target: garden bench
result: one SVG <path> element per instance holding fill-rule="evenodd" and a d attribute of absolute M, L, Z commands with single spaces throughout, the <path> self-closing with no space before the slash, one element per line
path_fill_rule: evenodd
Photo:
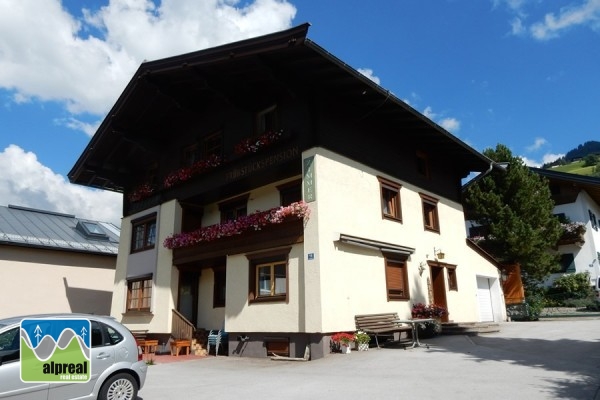
<path fill-rule="evenodd" d="M 360 330 L 364 332 L 375 336 L 377 346 L 379 349 L 378 334 L 392 334 L 398 332 L 400 333 L 405 332 L 412 332 L 411 326 L 396 322 L 400 319 L 397 313 L 380 313 L 378 314 L 371 314 L 355 315 L 355 322 L 357 330 Z"/>

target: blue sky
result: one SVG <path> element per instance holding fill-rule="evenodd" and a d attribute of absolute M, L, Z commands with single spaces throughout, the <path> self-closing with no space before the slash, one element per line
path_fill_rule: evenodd
<path fill-rule="evenodd" d="M 599 139 L 597 124 L 600 104 L 600 0 L 545 1 L 541 0 L 396 0 L 367 2 L 354 0 L 154 0 L 1 0 L 0 5 L 0 170 L 0 205 L 13 204 L 70 213 L 80 217 L 118 223 L 121 215 L 121 195 L 68 184 L 66 176 L 100 123 L 141 62 L 171 56 L 263 34 L 310 22 L 309 38 L 366 75 L 477 150 L 504 144 L 529 164 L 538 166 L 587 141 Z"/>

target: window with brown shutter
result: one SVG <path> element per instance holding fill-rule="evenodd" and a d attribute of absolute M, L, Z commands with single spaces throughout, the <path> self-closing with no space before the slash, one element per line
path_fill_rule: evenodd
<path fill-rule="evenodd" d="M 385 259 L 386 284 L 388 301 L 399 300 L 408 300 L 410 296 L 409 295 L 407 273 L 406 263 L 402 261 L 387 259 Z"/>
<path fill-rule="evenodd" d="M 383 178 L 379 177 L 378 178 L 380 185 L 382 212 L 383 218 L 399 221 L 397 222 L 402 222 L 402 218 L 400 196 L 400 191 L 401 185 Z"/>

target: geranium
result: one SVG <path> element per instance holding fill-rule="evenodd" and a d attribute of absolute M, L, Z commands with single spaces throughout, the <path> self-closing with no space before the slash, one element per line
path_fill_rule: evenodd
<path fill-rule="evenodd" d="M 258 211 L 252 214 L 220 224 L 211 225 L 191 232 L 175 234 L 166 238 L 164 242 L 164 247 L 171 249 L 180 248 L 194 245 L 203 242 L 209 242 L 223 237 L 227 237 L 237 235 L 249 230 L 258 230 L 267 225 L 280 223 L 289 218 L 302 218 L 306 221 L 310 214 L 310 210 L 308 206 L 305 202 L 301 201 L 289 205 L 275 208 L 265 211 Z"/>
<path fill-rule="evenodd" d="M 413 318 L 441 318 L 449 314 L 447 308 L 436 304 L 426 305 L 423 303 L 417 303 L 412 306 L 411 314 Z"/>
<path fill-rule="evenodd" d="M 128 198 L 130 202 L 134 202 L 142 200 L 152 195 L 154 191 L 154 187 L 149 184 L 146 183 L 141 185 L 137 187 L 129 193 Z"/>
<path fill-rule="evenodd" d="M 257 137 L 244 139 L 237 144 L 234 148 L 235 154 L 241 155 L 249 153 L 255 153 L 260 149 L 270 145 L 276 142 L 281 138 L 283 134 L 283 129 L 278 131 L 269 131 Z"/>
<path fill-rule="evenodd" d="M 334 343 L 339 344 L 346 346 L 349 346 L 349 343 L 354 341 L 355 339 L 355 335 L 350 333 L 340 332 L 341 333 L 336 333 L 331 336 L 331 339 Z"/>
<path fill-rule="evenodd" d="M 168 188 L 188 180 L 195 176 L 205 172 L 220 165 L 222 161 L 221 158 L 215 155 L 211 155 L 204 160 L 200 160 L 192 164 L 191 166 L 182 168 L 172 172 L 166 177 L 163 184 L 164 188 Z"/>

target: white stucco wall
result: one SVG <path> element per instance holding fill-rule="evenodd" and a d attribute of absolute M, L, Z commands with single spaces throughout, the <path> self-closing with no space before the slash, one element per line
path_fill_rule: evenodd
<path fill-rule="evenodd" d="M 354 315 L 367 313 L 398 312 L 400 317 L 409 317 L 412 304 L 416 302 L 428 302 L 428 282 L 429 268 L 420 276 L 418 272 L 419 264 L 433 259 L 434 248 L 443 250 L 446 255 L 444 262 L 457 265 L 458 292 L 446 292 L 451 321 L 478 321 L 477 304 L 473 301 L 476 294 L 476 274 L 497 278 L 499 272 L 493 265 L 472 251 L 465 243 L 466 233 L 461 205 L 423 191 L 413 185 L 393 179 L 363 165 L 322 149 L 315 149 L 303 156 L 315 155 L 316 186 L 318 215 L 317 228 L 304 236 L 318 237 L 318 254 L 314 255 L 318 261 L 322 314 L 321 330 L 326 332 L 350 329 L 354 326 Z M 379 251 L 341 244 L 337 240 L 339 233 L 410 247 L 416 250 L 407 261 L 410 296 L 410 301 L 387 301 L 384 259 Z M 381 215 L 381 202 L 378 175 L 401 184 L 402 223 L 383 219 Z M 439 198 L 438 211 L 440 223 L 440 233 L 426 231 L 423 226 L 422 201 L 419 192 Z"/>
<path fill-rule="evenodd" d="M 585 191 L 581 191 L 573 203 L 557 205 L 554 209 L 555 214 L 563 213 L 573 222 L 581 222 L 585 223 L 586 229 L 583 246 L 571 245 L 560 246 L 558 251 L 562 254 L 573 253 L 576 272 L 589 272 L 591 283 L 595 282 L 600 275 L 600 260 L 598 260 L 598 252 L 600 252 L 600 227 L 593 229 L 588 210 L 591 210 L 596 216 L 599 226 L 600 224 L 600 205 L 596 204 L 590 196 Z M 550 275 L 546 283 L 549 285 L 557 278 L 563 275 L 562 273 Z"/>
<path fill-rule="evenodd" d="M 38 313 L 61 313 L 80 312 L 100 314 L 110 314 L 110 309 L 115 269 L 116 256 L 98 256 L 72 252 L 38 249 L 15 246 L 0 246 L 0 278 L 0 296 L 0 318 L 5 317 Z"/>

